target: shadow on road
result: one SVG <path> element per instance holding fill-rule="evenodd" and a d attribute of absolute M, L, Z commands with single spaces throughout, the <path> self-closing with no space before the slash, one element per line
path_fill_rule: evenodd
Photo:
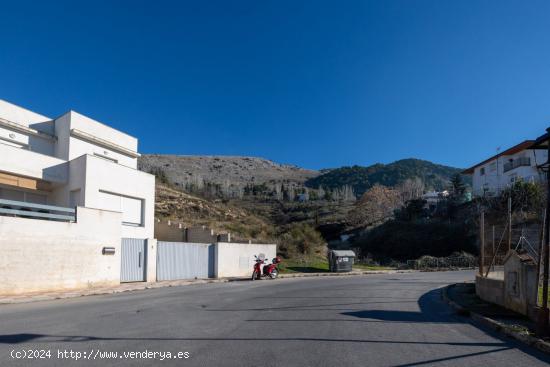
<path fill-rule="evenodd" d="M 438 308 L 438 299 L 440 295 L 440 289 L 435 289 L 424 294 L 417 300 L 420 311 L 416 312 L 412 311 L 386 310 L 367 310 L 343 312 L 342 315 L 356 317 L 361 319 L 365 319 L 392 322 L 423 323 L 429 323 L 440 322 L 449 323 L 462 322 L 461 320 L 449 317 L 447 309 Z"/>
<path fill-rule="evenodd" d="M 501 342 L 481 343 L 445 342 L 398 341 L 388 340 L 354 339 L 310 338 L 303 337 L 265 338 L 241 338 L 191 337 L 186 338 L 172 337 L 168 338 L 148 337 L 101 337 L 93 336 L 51 335 L 41 334 L 23 333 L 21 334 L 16 334 L 0 335 L 0 344 L 18 344 L 31 342 L 50 343 L 67 342 L 72 343 L 79 342 L 102 341 L 300 341 L 323 342 L 350 343 L 394 344 L 431 345 L 438 345 L 488 347 L 506 347 L 506 344 Z"/>
<path fill-rule="evenodd" d="M 308 343 L 356 343 L 360 345 L 377 345 L 381 344 L 396 345 L 410 345 L 455 346 L 467 348 L 478 347 L 487 349 L 406 363 L 394 366 L 399 367 L 419 366 L 457 360 L 511 350 L 518 350 L 546 363 L 550 363 L 550 356 L 544 354 L 515 341 L 506 339 L 490 330 L 483 330 L 498 341 L 486 342 L 423 341 L 417 340 L 400 340 L 349 338 L 295 337 L 291 335 L 284 337 L 196 337 L 191 336 L 157 337 L 96 336 L 88 335 L 52 335 L 36 333 L 21 333 L 0 335 L 0 344 L 64 343 L 84 343 L 110 341 L 157 341 L 222 342 L 237 343 L 290 341 Z M 291 322 L 296 323 L 313 321 L 318 322 L 360 322 L 434 323 L 468 323 L 470 320 L 450 313 L 448 307 L 441 302 L 439 288 L 423 294 L 418 300 L 419 311 L 381 310 L 367 310 L 339 312 L 340 317 L 310 319 L 249 320 L 245 321 L 266 322 Z M 268 308 L 251 308 L 235 310 L 222 309 L 216 310 L 203 309 L 206 311 L 257 311 L 274 310 L 278 311 L 299 310 L 307 311 L 316 310 L 322 310 L 341 311 L 341 309 L 328 307 L 346 307 L 349 311 L 349 306 L 364 305 L 382 303 L 398 304 L 416 302 L 407 298 L 382 301 L 347 303 L 343 302 L 308 306 L 289 306 Z M 466 363 L 472 360 L 465 360 L 461 363 Z"/>

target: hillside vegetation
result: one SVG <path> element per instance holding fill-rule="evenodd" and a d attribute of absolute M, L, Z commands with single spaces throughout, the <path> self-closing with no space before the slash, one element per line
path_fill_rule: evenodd
<path fill-rule="evenodd" d="M 236 239 L 251 239 L 264 242 L 272 240 L 276 235 L 275 227 L 271 223 L 260 216 L 254 214 L 243 208 L 225 203 L 219 200 L 209 200 L 192 195 L 170 187 L 165 184 L 157 182 L 156 189 L 155 212 L 155 217 L 161 219 L 173 221 L 175 223 L 181 223 L 184 227 L 205 226 L 213 229 L 218 232 L 231 232 Z"/>
<path fill-rule="evenodd" d="M 246 195 L 253 194 L 261 194 L 265 196 L 272 191 L 283 195 L 283 190 L 292 191 L 302 186 L 305 181 L 318 175 L 318 171 L 309 170 L 290 165 L 279 164 L 266 159 L 250 157 L 216 156 L 187 156 L 165 155 L 144 155 L 139 158 L 139 166 L 142 171 L 153 173 L 164 183 L 168 183 L 187 192 L 199 193 L 204 196 L 232 198 L 241 198 Z"/>
<path fill-rule="evenodd" d="M 439 191 L 446 189 L 452 176 L 461 172 L 461 169 L 437 164 L 427 161 L 412 158 L 397 161 L 387 165 L 381 164 L 377 164 L 366 167 L 359 166 L 345 167 L 327 170 L 322 174 L 306 181 L 306 186 L 313 188 L 317 188 L 322 187 L 326 189 L 331 189 L 348 185 L 352 187 L 355 194 L 359 197 L 370 188 L 377 184 L 389 187 L 394 187 L 404 182 L 405 180 L 417 177 L 421 179 L 427 189 Z"/>
<path fill-rule="evenodd" d="M 220 232 L 231 232 L 236 239 L 278 243 L 281 256 L 304 263 L 324 258 L 328 241 L 338 241 L 341 234 L 351 231 L 361 234 L 354 245 L 364 248 L 365 253 L 380 252 L 381 258 L 409 256 L 414 257 L 415 249 L 422 248 L 422 254 L 434 247 L 411 246 L 411 253 L 401 252 L 398 248 L 409 245 L 402 239 L 424 229 L 412 225 L 402 226 L 403 231 L 396 231 L 388 225 L 390 237 L 380 230 L 366 235 L 368 231 L 393 218 L 394 212 L 429 189 L 447 189 L 450 184 L 450 177 L 461 170 L 415 159 L 402 160 L 388 165 L 377 164 L 369 167 L 345 167 L 322 172 L 303 169 L 295 166 L 283 165 L 260 158 L 240 157 L 209 157 L 146 155 L 139 158 L 139 169 L 156 175 L 157 180 L 156 205 L 156 217 L 189 226 L 204 225 Z M 428 242 L 429 237 L 417 237 L 420 243 Z M 432 234 L 437 237 L 443 229 L 435 228 Z M 437 248 L 445 248 L 442 244 L 434 242 Z M 377 244 L 385 244 L 380 249 Z"/>

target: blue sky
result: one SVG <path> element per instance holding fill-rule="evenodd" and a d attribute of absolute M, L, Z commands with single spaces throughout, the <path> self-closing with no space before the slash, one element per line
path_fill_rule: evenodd
<path fill-rule="evenodd" d="M 550 1 L 412 1 L 155 1 L 90 1 L 50 2 L 0 1 L 3 16 L 0 37 L 0 97 L 55 118 L 70 108 L 138 137 L 143 153 L 259 156 L 312 169 L 358 164 L 388 163 L 401 158 L 414 157 L 463 168 L 494 154 L 497 146 L 507 147 L 542 134 L 550 122 Z"/>

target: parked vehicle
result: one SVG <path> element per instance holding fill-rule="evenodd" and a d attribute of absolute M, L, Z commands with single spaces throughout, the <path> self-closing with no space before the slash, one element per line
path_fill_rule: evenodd
<path fill-rule="evenodd" d="M 255 254 L 255 262 L 254 266 L 251 280 L 255 280 L 260 279 L 263 277 L 267 277 L 271 279 L 277 278 L 279 273 L 278 265 L 281 261 L 281 257 L 277 256 L 270 262 L 266 259 L 264 254 L 259 254 L 257 257 Z"/>

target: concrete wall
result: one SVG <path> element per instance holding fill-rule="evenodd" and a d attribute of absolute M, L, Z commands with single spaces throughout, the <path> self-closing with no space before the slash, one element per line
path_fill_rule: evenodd
<path fill-rule="evenodd" d="M 536 316 L 536 304 L 538 291 L 536 287 L 536 265 L 534 261 L 527 261 L 519 257 L 517 253 L 511 250 L 506 257 L 504 267 L 504 279 L 487 278 L 476 275 L 476 293 L 481 299 L 501 306 L 527 316 L 534 320 Z"/>
<path fill-rule="evenodd" d="M 70 223 L 0 216 L 0 288 L 0 295 L 9 295 L 33 292 L 64 290 L 116 285 L 120 283 L 120 256 L 121 238 L 120 213 L 78 207 L 77 212 L 77 223 Z M 115 255 L 102 255 L 102 247 L 115 247 Z"/>
<path fill-rule="evenodd" d="M 5 119 L 22 125 L 40 130 L 35 125 L 39 124 L 44 122 L 51 121 L 51 118 L 31 111 L 1 99 L 0 100 L 0 113 L 1 117 Z M 50 131 L 44 131 L 48 133 Z"/>
<path fill-rule="evenodd" d="M 499 305 L 504 305 L 504 293 L 505 285 L 504 280 L 499 279 L 487 278 L 476 275 L 476 293 L 478 297 L 485 301 Z"/>
<path fill-rule="evenodd" d="M 88 207 L 102 209 L 100 198 L 100 190 L 106 192 L 113 194 L 117 194 L 143 200 L 142 206 L 143 214 L 143 226 L 132 226 L 122 225 L 122 237 L 146 239 L 150 238 L 154 238 L 154 213 L 155 191 L 155 176 L 90 155 L 85 155 L 86 168 L 85 199 L 85 206 Z"/>
<path fill-rule="evenodd" d="M 154 227 L 154 235 L 159 241 L 174 242 L 205 243 L 207 244 L 221 242 L 231 242 L 231 234 L 229 233 L 216 234 L 212 229 L 205 227 L 194 227 L 188 228 L 184 227 L 179 223 L 175 222 L 155 220 Z"/>
<path fill-rule="evenodd" d="M 59 138 L 58 145 L 63 145 L 66 147 L 57 147 L 56 152 L 61 155 L 58 157 L 68 160 L 74 159 L 85 154 L 105 156 L 111 159 L 115 159 L 119 164 L 136 169 L 137 167 L 137 158 L 126 155 L 109 147 L 101 146 L 96 143 L 71 135 L 71 130 L 76 129 L 108 142 L 121 146 L 133 152 L 137 152 L 138 140 L 131 136 L 78 113 L 74 111 L 70 111 L 55 120 L 55 125 L 56 133 Z"/>
<path fill-rule="evenodd" d="M 167 223 L 155 220 L 154 225 L 154 236 L 157 240 L 161 241 L 170 242 L 185 242 L 185 228 L 180 228 L 180 225 L 176 223 L 172 223 L 169 225 Z"/>
<path fill-rule="evenodd" d="M 231 243 L 219 242 L 216 247 L 216 273 L 218 278 L 226 277 L 251 276 L 254 262 L 254 255 L 265 254 L 267 259 L 270 261 L 276 256 L 276 244 L 253 244 Z"/>
<path fill-rule="evenodd" d="M 54 135 L 54 125 L 50 118 L 33 112 L 21 107 L 12 104 L 0 99 L 0 117 L 4 119 L 49 135 Z M 43 154 L 53 155 L 54 151 L 55 140 L 22 133 L 9 128 L 4 128 L 0 127 L 0 138 L 2 143 L 6 143 L 6 140 L 13 141 L 14 139 L 17 143 L 14 144 L 8 143 L 7 144 L 16 146 Z"/>
<path fill-rule="evenodd" d="M 193 227 L 189 228 L 184 228 L 184 242 L 199 243 L 212 243 L 217 242 L 217 236 L 212 229 L 205 227 Z"/>
<path fill-rule="evenodd" d="M 520 261 L 519 257 L 512 254 L 506 261 L 504 267 L 504 280 L 505 284 L 504 299 L 504 306 L 523 315 L 531 315 L 533 310 L 536 306 L 538 290 L 536 288 L 537 283 L 536 278 L 536 262 L 529 263 Z"/>
<path fill-rule="evenodd" d="M 15 147 L 3 144 L 0 144 L 0 171 L 16 174 L 28 177 L 40 179 L 54 183 L 67 183 L 68 166 L 66 161 L 54 157 Z"/>
<path fill-rule="evenodd" d="M 69 153 L 70 131 L 70 115 L 71 114 L 67 113 L 57 118 L 54 122 L 55 134 L 58 140 L 56 145 L 55 143 L 54 155 L 58 158 L 68 161 L 69 159 Z"/>

